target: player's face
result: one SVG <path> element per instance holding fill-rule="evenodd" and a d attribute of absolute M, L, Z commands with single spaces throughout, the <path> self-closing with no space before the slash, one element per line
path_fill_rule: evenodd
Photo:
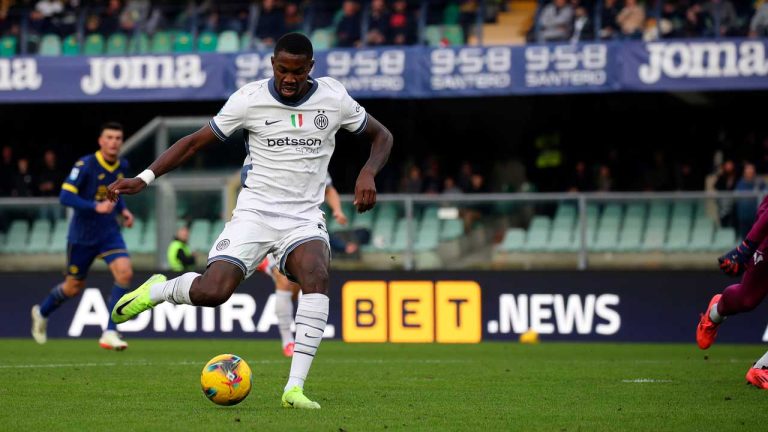
<path fill-rule="evenodd" d="M 123 142 L 123 132 L 119 130 L 108 129 L 104 129 L 99 138 L 99 143 L 100 149 L 103 155 L 110 160 L 116 160 Z"/>
<path fill-rule="evenodd" d="M 314 64 L 313 60 L 304 55 L 291 54 L 281 50 L 278 54 L 272 57 L 272 63 L 276 88 L 280 95 L 287 99 L 294 99 L 299 98 L 305 94 L 307 90 L 307 81 L 311 70 Z"/>

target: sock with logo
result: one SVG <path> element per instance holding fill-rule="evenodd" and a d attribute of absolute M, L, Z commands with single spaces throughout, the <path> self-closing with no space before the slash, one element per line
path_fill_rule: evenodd
<path fill-rule="evenodd" d="M 190 289 L 193 282 L 201 274 L 194 272 L 188 272 L 178 277 L 162 283 L 155 284 L 150 287 L 150 299 L 155 303 L 161 303 L 164 301 L 174 304 L 186 304 L 193 305 L 190 296 Z"/>
<path fill-rule="evenodd" d="M 46 318 L 62 304 L 69 299 L 63 291 L 63 283 L 60 283 L 52 289 L 47 297 L 41 302 L 40 307 L 40 314 Z"/>
<path fill-rule="evenodd" d="M 111 312 L 114 308 L 119 299 L 129 291 L 127 287 L 121 286 L 116 281 L 113 285 L 111 293 L 108 304 L 108 311 L 110 314 L 110 318 L 108 319 L 107 330 L 116 330 L 117 324 L 112 321 L 111 316 Z"/>
<path fill-rule="evenodd" d="M 311 293 L 302 296 L 299 300 L 296 315 L 296 338 L 289 379 L 285 388 L 285 392 L 295 386 L 303 387 L 305 381 L 323 335 L 327 321 L 329 309 L 329 299 L 325 294 Z"/>
<path fill-rule="evenodd" d="M 294 341 L 294 337 L 291 331 L 291 324 L 293 320 L 293 310 L 292 291 L 286 291 L 278 290 L 276 293 L 275 310 L 278 322 L 278 327 L 283 347 Z"/>

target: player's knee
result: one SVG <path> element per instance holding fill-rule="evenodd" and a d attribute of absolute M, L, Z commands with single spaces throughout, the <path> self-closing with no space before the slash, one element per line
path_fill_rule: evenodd
<path fill-rule="evenodd" d="M 318 259 L 316 260 L 312 260 L 306 264 L 299 279 L 302 288 L 305 293 L 319 293 L 326 294 L 329 281 L 329 270 L 327 264 L 323 261 Z"/>
<path fill-rule="evenodd" d="M 124 286 L 128 286 L 131 282 L 133 278 L 133 273 L 132 268 L 129 267 L 118 270 L 115 275 L 115 279 L 117 283 Z"/>
<path fill-rule="evenodd" d="M 81 280 L 73 279 L 66 282 L 62 287 L 62 291 L 66 297 L 75 297 L 81 293 L 85 285 L 85 281 Z"/>
<path fill-rule="evenodd" d="M 214 277 L 201 280 L 200 298 L 194 299 L 196 305 L 215 307 L 219 306 L 227 301 L 231 296 L 238 284 L 225 278 Z"/>

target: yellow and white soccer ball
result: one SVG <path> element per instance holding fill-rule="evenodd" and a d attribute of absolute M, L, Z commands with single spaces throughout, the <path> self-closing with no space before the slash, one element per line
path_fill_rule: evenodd
<path fill-rule="evenodd" d="M 238 356 L 231 354 L 221 354 L 211 359 L 204 367 L 201 374 L 201 384 L 203 392 L 209 400 L 219 405 L 235 405 L 239 403 L 247 397 L 251 390 L 252 384 L 252 375 L 251 370 L 247 363 Z"/>

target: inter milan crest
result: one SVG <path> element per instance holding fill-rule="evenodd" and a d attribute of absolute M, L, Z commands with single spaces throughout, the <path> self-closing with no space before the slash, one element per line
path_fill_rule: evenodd
<path fill-rule="evenodd" d="M 220 251 L 227 248 L 230 244 L 230 240 L 228 239 L 223 239 L 216 245 L 216 249 L 219 251 Z"/>
<path fill-rule="evenodd" d="M 328 118 L 324 113 L 324 111 L 317 111 L 319 112 L 314 119 L 314 123 L 317 128 L 321 130 L 323 130 L 327 128 L 329 124 L 329 120 Z"/>

